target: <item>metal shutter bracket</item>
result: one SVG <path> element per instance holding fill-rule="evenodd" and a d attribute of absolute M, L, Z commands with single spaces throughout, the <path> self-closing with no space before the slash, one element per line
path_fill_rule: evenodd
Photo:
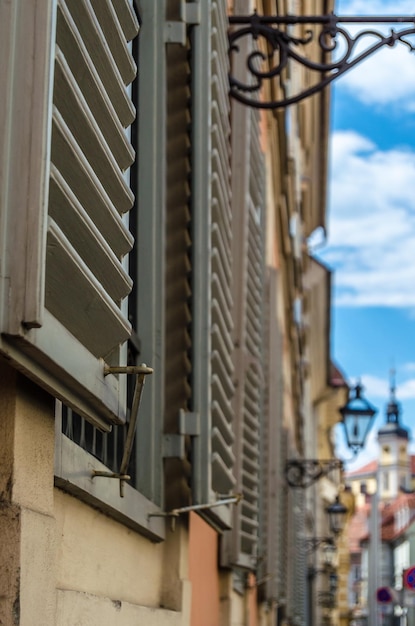
<path fill-rule="evenodd" d="M 186 29 L 187 25 L 193 25 L 200 24 L 200 2 L 186 2 L 182 0 L 180 7 L 180 21 L 166 21 L 165 26 L 165 43 L 178 43 L 185 47 L 187 35 Z"/>
<path fill-rule="evenodd" d="M 124 497 L 124 482 L 132 479 L 127 473 L 131 455 L 139 409 L 142 393 L 146 376 L 153 373 L 153 369 L 145 365 L 147 364 L 142 364 L 138 366 L 104 366 L 104 376 L 111 374 L 118 374 L 135 375 L 136 379 L 133 396 L 130 414 L 130 419 L 120 469 L 118 473 L 95 470 L 92 471 L 92 478 L 97 477 L 118 478 L 120 481 L 120 497 Z"/>
<path fill-rule="evenodd" d="M 179 414 L 179 434 L 165 434 L 163 438 L 163 458 L 174 458 L 185 459 L 185 436 L 200 436 L 200 423 L 199 414 L 194 412 L 188 412 L 181 410 Z"/>
<path fill-rule="evenodd" d="M 209 509 L 231 504 L 237 505 L 243 498 L 243 494 L 239 493 L 227 495 L 217 494 L 218 499 L 215 502 L 202 504 L 196 504 L 174 509 L 168 512 L 148 513 L 148 519 L 155 517 L 171 517 L 171 528 L 174 532 L 176 519 L 183 513 L 188 513 L 194 511 L 211 510 Z"/>

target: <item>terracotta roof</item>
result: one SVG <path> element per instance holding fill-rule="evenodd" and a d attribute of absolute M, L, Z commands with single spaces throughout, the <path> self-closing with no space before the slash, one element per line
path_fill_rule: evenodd
<path fill-rule="evenodd" d="M 344 375 L 338 367 L 332 362 L 331 361 L 330 368 L 330 384 L 334 387 L 347 387 L 348 385 Z"/>
<path fill-rule="evenodd" d="M 349 477 L 356 477 L 362 475 L 371 474 L 375 474 L 377 470 L 378 465 L 378 461 L 377 460 L 373 460 L 368 463 L 360 468 L 357 469 L 349 472 L 346 472 L 345 475 L 346 479 Z"/>
<path fill-rule="evenodd" d="M 345 473 L 345 478 L 357 478 L 357 477 L 369 474 L 375 474 L 377 470 L 378 464 L 378 460 L 375 459 L 371 461 L 359 468 Z M 415 455 L 410 455 L 410 461 L 411 475 L 415 477 Z"/>
<path fill-rule="evenodd" d="M 392 503 L 383 506 L 381 513 L 382 520 L 381 527 L 381 539 L 385 542 L 390 542 L 395 540 L 403 534 L 415 521 L 415 493 L 400 493 Z M 370 505 L 359 510 L 361 513 L 360 518 L 355 524 L 356 536 L 351 536 L 351 531 L 349 531 L 349 542 L 351 547 L 353 543 L 355 549 L 349 551 L 354 552 L 360 551 L 356 547 L 356 542 L 363 542 L 368 540 L 370 536 L 368 528 L 370 513 Z M 396 514 L 402 507 L 408 507 L 411 512 L 408 522 L 402 526 L 397 531 L 395 521 Z M 348 527 L 352 528 L 353 519 Z M 363 518 L 366 514 L 366 519 Z"/>

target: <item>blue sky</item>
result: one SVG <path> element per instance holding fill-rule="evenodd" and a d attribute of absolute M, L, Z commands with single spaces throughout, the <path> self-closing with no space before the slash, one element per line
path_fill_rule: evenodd
<path fill-rule="evenodd" d="M 376 431 L 385 420 L 385 406 L 389 396 L 389 375 L 392 367 L 396 370 L 397 399 L 401 403 L 403 424 L 411 429 L 415 438 L 415 53 L 410 53 L 407 46 L 401 44 L 378 52 L 332 84 L 332 117 L 328 235 L 326 245 L 318 250 L 318 255 L 333 271 L 332 355 L 352 384 L 360 378 L 365 388 L 365 395 L 380 411 L 365 450 L 349 468 L 359 466 L 376 456 Z M 336 6 L 337 15 L 414 15 L 414 0 L 339 0 Z"/>

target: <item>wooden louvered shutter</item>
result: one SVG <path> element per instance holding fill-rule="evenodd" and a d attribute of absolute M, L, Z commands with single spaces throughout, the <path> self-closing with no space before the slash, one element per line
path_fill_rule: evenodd
<path fill-rule="evenodd" d="M 232 237 L 231 206 L 229 102 L 227 80 L 228 59 L 227 54 L 227 25 L 226 2 L 220 0 L 201 4 L 201 20 L 195 36 L 194 79 L 192 91 L 194 118 L 194 152 L 193 157 L 194 179 L 193 193 L 194 225 L 194 318 L 193 322 L 194 338 L 193 407 L 200 413 L 201 435 L 195 442 L 195 498 L 200 501 L 213 501 L 232 492 L 234 484 L 233 428 L 232 398 L 234 391 L 232 354 L 233 346 L 231 247 Z M 212 515 L 225 524 L 230 524 L 230 511 L 221 506 L 221 510 L 212 508 Z"/>
<path fill-rule="evenodd" d="M 298 624 L 306 624 L 306 575 L 307 569 L 304 534 L 305 496 L 304 490 L 294 488 L 291 492 L 291 501 L 292 505 L 291 512 L 288 544 L 291 557 L 291 564 L 289 570 L 287 596 L 287 605 L 290 609 L 291 613 L 290 617 L 292 622 Z"/>
<path fill-rule="evenodd" d="M 192 323 L 191 254 L 192 250 L 189 176 L 191 169 L 190 149 L 191 141 L 190 133 L 191 107 L 190 82 L 190 42 L 187 38 L 185 46 L 174 44 L 167 46 L 166 54 L 167 72 L 167 159 L 166 227 L 165 326 L 165 370 L 164 429 L 168 436 L 179 434 L 185 438 L 183 449 L 169 454 L 165 450 L 164 469 L 166 480 L 165 502 L 167 510 L 188 504 L 190 495 L 190 475 L 188 459 L 191 446 L 190 435 L 181 432 L 180 415 L 191 411 L 191 356 L 192 348 L 191 333 Z M 175 19 L 172 2 L 169 19 Z"/>
<path fill-rule="evenodd" d="M 231 355 L 233 348 L 231 335 L 233 327 L 231 311 L 233 306 L 231 291 L 231 259 L 230 148 L 229 139 L 230 133 L 228 91 L 226 69 L 227 48 L 226 31 L 227 19 L 225 9 L 225 2 L 212 2 L 211 110 L 212 122 L 211 132 L 212 142 L 211 158 L 212 184 L 211 273 L 211 323 L 212 350 L 211 354 L 212 382 L 212 489 L 219 494 L 227 494 L 234 488 L 232 445 L 233 441 L 231 400 L 234 393 Z"/>
<path fill-rule="evenodd" d="M 277 311 L 278 301 L 278 271 L 274 268 L 268 268 L 264 321 L 264 391 L 263 418 L 261 430 L 260 531 L 259 561 L 260 567 L 259 578 L 266 582 L 262 592 L 265 600 L 272 602 L 280 601 L 281 585 L 279 579 L 279 572 L 284 542 L 282 535 L 284 525 L 281 519 L 281 514 L 285 514 L 284 503 L 286 496 L 285 492 L 287 488 L 284 478 L 285 452 L 285 444 L 282 432 L 283 383 L 282 376 L 282 343 Z"/>
<path fill-rule="evenodd" d="M 262 344 L 263 336 L 263 291 L 265 270 L 264 259 L 264 159 L 260 144 L 259 112 L 252 110 L 243 111 L 235 107 L 233 122 L 235 134 L 233 145 L 234 209 L 234 262 L 236 279 L 234 286 L 236 313 L 235 343 L 238 347 L 235 353 L 235 363 L 237 386 L 234 405 L 236 441 L 235 445 L 237 488 L 243 495 L 243 499 L 234 512 L 233 548 L 233 560 L 242 566 L 252 567 L 256 561 L 259 524 L 260 441 L 262 412 L 263 364 Z M 245 163 L 240 167 L 240 154 L 245 154 Z"/>
<path fill-rule="evenodd" d="M 38 185 L 46 192 L 43 198 L 32 197 L 27 213 L 38 226 L 35 232 L 24 235 L 25 207 L 15 203 L 17 198 L 9 195 L 7 211 L 17 211 L 16 221 L 9 220 L 8 238 L 36 237 L 29 245 L 36 250 L 34 269 L 23 248 L 18 251 L 22 258 L 13 266 L 13 250 L 10 254 L 10 294 L 14 317 L 9 316 L 3 329 L 7 336 L 2 348 L 40 383 L 82 415 L 103 429 L 107 429 L 107 422 L 121 423 L 126 419 L 125 381 L 112 375 L 104 377 L 104 362 L 114 365 L 121 364 L 122 354 L 121 346 L 130 335 L 125 299 L 133 285 L 126 269 L 125 256 L 132 247 L 133 239 L 128 229 L 128 212 L 135 201 L 129 185 L 128 169 L 135 158 L 127 130 L 135 117 L 135 110 L 127 87 L 135 77 L 136 69 L 128 43 L 137 34 L 138 23 L 129 0 L 60 0 L 51 4 L 44 1 L 49 11 L 38 9 L 30 25 L 23 16 L 22 2 L 16 2 L 16 14 L 32 38 L 34 48 L 43 46 L 38 41 L 51 34 L 51 50 L 34 60 L 43 65 L 43 91 L 32 105 L 31 123 L 41 136 L 36 157 L 44 168 L 27 174 L 38 178 Z M 25 105 L 21 103 L 23 120 L 30 117 Z M 16 172 L 9 171 L 12 184 Z M 29 126 L 26 139 L 30 143 Z M 25 46 L 24 40 L 15 44 Z"/>
<path fill-rule="evenodd" d="M 291 562 L 290 553 L 291 547 L 289 544 L 289 531 L 291 520 L 289 513 L 290 509 L 290 492 L 286 482 L 284 473 L 288 450 L 288 444 L 289 440 L 287 430 L 281 426 L 279 432 L 280 437 L 279 446 L 279 454 L 280 460 L 277 487 L 277 497 L 278 501 L 277 514 L 277 524 L 276 528 L 277 536 L 277 544 L 278 564 L 276 582 L 277 601 L 282 606 L 286 606 L 287 602 L 288 592 L 287 564 Z"/>

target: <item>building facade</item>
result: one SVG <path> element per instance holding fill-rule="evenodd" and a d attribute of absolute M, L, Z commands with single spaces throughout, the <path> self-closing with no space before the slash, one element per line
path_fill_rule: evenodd
<path fill-rule="evenodd" d="M 388 624 L 401 623 L 402 620 L 413 624 L 414 595 L 412 589 L 404 589 L 404 572 L 412 566 L 415 557 L 413 537 L 413 525 L 415 517 L 413 487 L 414 459 L 409 450 L 410 431 L 402 424 L 400 406 L 396 399 L 394 382 L 392 382 L 389 402 L 386 407 L 386 420 L 378 431 L 379 457 L 357 470 L 348 473 L 345 477 L 355 498 L 356 508 L 348 529 L 351 567 L 349 574 L 348 588 L 350 619 L 357 624 L 367 623 L 375 611 L 378 620 Z M 383 589 L 387 590 L 384 602 L 379 591 Z"/>
<path fill-rule="evenodd" d="M 327 2 L 139 0 L 20 0 L 0 4 L 1 85 L 0 250 L 0 624 L 38 626 L 108 625 L 259 626 L 318 624 L 319 612 L 314 607 L 304 537 L 323 531 L 324 521 L 310 522 L 337 493 L 337 477 L 312 491 L 290 489 L 285 479 L 286 460 L 334 453 L 325 438 L 347 388 L 333 382 L 329 345 L 330 282 L 328 270 L 311 258 L 306 241 L 317 228 L 325 228 L 329 95 L 325 92 L 282 112 L 261 112 L 229 100 L 228 14 L 287 11 L 322 12 Z M 308 79 L 301 71 L 267 87 L 280 92 Z M 246 72 L 245 59 L 233 60 L 240 75 Z M 325 623 L 336 620 L 331 607 Z"/>

